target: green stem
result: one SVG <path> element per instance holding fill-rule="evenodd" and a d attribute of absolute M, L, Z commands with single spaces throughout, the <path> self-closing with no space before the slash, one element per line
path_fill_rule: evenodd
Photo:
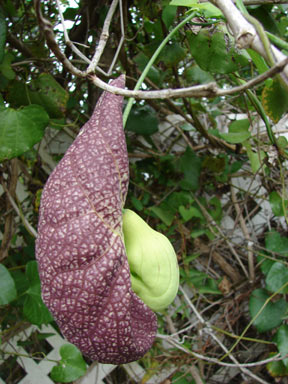
<path fill-rule="evenodd" d="M 138 80 L 134 90 L 139 90 L 144 80 L 156 59 L 162 50 L 174 34 L 183 26 L 195 16 L 195 12 L 193 12 L 182 21 L 169 33 L 158 47 L 147 64 Z M 123 115 L 123 126 L 125 127 L 128 117 L 135 99 L 133 98 L 129 98 Z M 204 23 L 192 23 L 190 24 L 197 25 L 202 25 L 204 26 L 214 24 L 220 22 L 218 21 L 212 21 L 214 22 Z"/>
<path fill-rule="evenodd" d="M 275 63 L 274 57 L 272 52 L 269 40 L 261 23 L 255 18 L 249 14 L 243 2 L 243 0 L 236 0 L 236 4 L 240 11 L 242 12 L 244 17 L 254 26 L 261 40 L 265 50 L 267 58 L 267 60 L 270 66 L 273 66 Z"/>
<path fill-rule="evenodd" d="M 226 354 L 220 358 L 220 362 L 221 361 L 229 355 L 235 348 L 243 338 L 246 333 L 251 326 L 256 320 L 260 315 L 269 303 L 270 302 L 271 302 L 273 298 L 279 294 L 282 290 L 288 286 L 288 282 L 287 282 L 284 284 L 266 300 L 255 316 L 254 316 L 245 328 L 237 340 Z"/>
<path fill-rule="evenodd" d="M 272 145 L 276 145 L 277 147 L 277 142 L 273 132 L 270 124 L 263 107 L 261 103 L 257 97 L 252 91 L 248 89 L 246 92 L 248 97 L 258 113 L 261 117 L 266 127 L 267 134 L 269 138 Z M 232 76 L 235 81 L 240 85 L 245 84 L 245 81 L 235 76 Z"/>
<path fill-rule="evenodd" d="M 285 49 L 288 50 L 288 42 L 287 42 L 271 33 L 267 31 L 266 30 L 266 34 L 272 43 L 273 43 L 281 49 Z"/>

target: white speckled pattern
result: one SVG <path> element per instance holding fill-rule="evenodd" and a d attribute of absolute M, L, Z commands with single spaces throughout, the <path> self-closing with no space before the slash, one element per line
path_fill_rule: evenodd
<path fill-rule="evenodd" d="M 44 188 L 41 201 L 36 252 L 42 288 L 42 298 L 53 315 L 65 337 L 91 359 L 104 363 L 121 364 L 136 360 L 143 356 L 152 345 L 157 329 L 156 315 L 141 301 L 131 289 L 130 275 L 122 231 L 122 212 L 128 188 L 129 176 L 128 157 L 122 123 L 122 97 L 104 92 L 98 102 L 91 118 L 82 128 L 78 136 L 50 176 Z M 120 76 L 110 84 L 124 88 L 125 82 L 124 76 Z"/>

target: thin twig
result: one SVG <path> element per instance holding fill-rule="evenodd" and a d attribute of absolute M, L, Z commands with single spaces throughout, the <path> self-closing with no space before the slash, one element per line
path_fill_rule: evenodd
<path fill-rule="evenodd" d="M 67 46 L 75 53 L 85 62 L 89 64 L 92 62 L 72 43 L 67 32 L 66 25 L 65 27 L 65 22 L 61 8 L 61 6 L 59 0 L 56 0 L 56 3 L 58 8 L 58 12 L 60 16 L 61 22 L 63 29 L 64 39 Z"/>
<path fill-rule="evenodd" d="M 209 213 L 201 203 L 198 198 L 194 195 L 194 198 L 204 216 L 207 220 L 207 222 L 211 231 L 216 235 L 217 235 L 211 226 L 215 226 L 217 229 L 222 238 L 224 239 L 228 246 L 231 252 L 235 257 L 243 271 L 246 277 L 249 278 L 249 275 L 246 269 L 239 256 L 235 250 L 231 242 L 223 232 L 222 230 L 213 219 Z"/>
<path fill-rule="evenodd" d="M 237 367 L 245 374 L 251 377 L 258 382 L 264 384 L 270 384 L 255 375 L 238 362 L 236 358 L 230 353 L 229 352 L 225 345 L 220 341 L 214 333 L 212 328 L 209 322 L 205 321 L 204 319 L 193 304 L 186 293 L 184 289 L 180 286 L 179 288 L 183 295 L 186 302 L 198 319 L 203 326 L 202 332 L 204 332 L 210 336 L 221 348 L 227 355 L 233 362 L 235 365 Z M 192 354 L 196 355 L 193 351 Z M 218 362 L 217 358 L 216 361 Z"/>
<path fill-rule="evenodd" d="M 250 89 L 254 86 L 266 80 L 266 79 L 274 76 L 282 71 L 288 63 L 288 59 L 287 57 L 280 62 L 277 62 L 272 68 L 250 80 L 244 84 L 227 89 L 220 89 L 215 82 L 205 84 L 182 88 L 158 90 L 147 91 L 122 89 L 110 85 L 101 80 L 100 78 L 95 75 L 90 77 L 93 83 L 100 88 L 111 93 L 137 99 L 166 99 L 184 97 L 206 97 L 211 98 L 217 96 L 225 96 L 232 95 L 236 93 L 244 92 L 245 90 Z"/>
<path fill-rule="evenodd" d="M 113 1 L 110 7 L 104 23 L 103 27 L 98 46 L 92 59 L 87 69 L 86 74 L 87 75 L 95 72 L 95 70 L 99 62 L 105 48 L 107 41 L 109 37 L 109 29 L 111 21 L 118 4 L 119 0 L 113 0 Z"/>
<path fill-rule="evenodd" d="M 11 203 L 7 194 L 6 205 L 6 209 L 8 213 L 5 219 L 4 230 L 3 235 L 1 240 L 0 251 L 0 262 L 8 256 L 8 254 L 10 245 L 13 234 L 13 213 L 11 209 Z M 18 164 L 17 159 L 12 159 L 11 164 L 10 172 L 10 176 L 7 183 L 7 189 L 3 179 L 1 183 L 4 191 L 8 191 L 11 196 L 16 196 L 16 191 L 18 176 Z"/>
<path fill-rule="evenodd" d="M 250 280 L 251 284 L 255 279 L 254 261 L 253 250 L 253 243 L 252 241 L 248 230 L 239 205 L 237 201 L 235 190 L 233 186 L 232 185 L 230 189 L 231 193 L 231 198 L 237 214 L 243 234 L 247 242 L 248 256 L 248 265 Z"/>
<path fill-rule="evenodd" d="M 9 191 L 3 183 L 2 182 L 2 186 L 8 198 L 11 205 L 17 214 L 21 219 L 24 225 L 27 230 L 32 236 L 36 238 L 37 236 L 37 232 L 31 225 L 27 220 L 17 205 L 15 201 L 11 195 Z M 16 197 L 17 199 L 17 196 Z"/>
<path fill-rule="evenodd" d="M 279 353 L 276 355 L 272 357 L 255 362 L 247 363 L 227 363 L 222 361 L 215 358 L 212 358 L 205 355 L 202 355 L 196 352 L 192 351 L 187 348 L 183 346 L 176 340 L 171 337 L 172 336 L 162 335 L 158 334 L 157 337 L 166 341 L 171 344 L 178 349 L 186 353 L 204 361 L 205 361 L 222 366 L 233 368 L 231 367 L 244 368 L 253 368 L 253 367 L 265 365 L 271 362 L 276 361 L 281 361 L 285 358 L 288 356 L 281 357 Z"/>
<path fill-rule="evenodd" d="M 41 0 L 34 0 L 34 4 L 38 23 L 45 37 L 48 46 L 57 58 L 70 73 L 78 77 L 85 77 L 85 73 L 74 66 L 68 59 L 65 54 L 61 51 L 57 42 L 56 41 L 55 36 L 53 31 L 53 27 L 49 20 L 45 19 L 42 14 L 41 7 Z"/>

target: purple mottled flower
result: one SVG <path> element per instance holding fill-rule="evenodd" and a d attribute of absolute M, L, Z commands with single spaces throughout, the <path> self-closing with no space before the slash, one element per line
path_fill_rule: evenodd
<path fill-rule="evenodd" d="M 130 273 L 124 244 L 122 226 L 122 212 L 127 192 L 129 179 L 128 158 L 122 123 L 122 97 L 104 91 L 98 102 L 91 118 L 82 128 L 79 134 L 50 176 L 44 188 L 41 201 L 36 252 L 42 289 L 42 298 L 54 317 L 65 337 L 79 348 L 85 356 L 103 363 L 123 364 L 141 358 L 152 345 L 157 329 L 157 321 L 156 316 L 131 289 Z M 121 76 L 110 84 L 124 88 L 125 78 Z"/>

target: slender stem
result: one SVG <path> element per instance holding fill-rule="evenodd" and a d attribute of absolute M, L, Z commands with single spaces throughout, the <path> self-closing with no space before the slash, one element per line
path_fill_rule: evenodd
<path fill-rule="evenodd" d="M 175 33 L 190 20 L 194 17 L 194 13 L 192 13 L 188 16 L 182 21 L 169 33 L 158 47 L 147 64 L 139 79 L 138 80 L 134 90 L 139 90 L 144 80 L 153 64 L 163 48 Z M 135 99 L 133 98 L 129 98 L 128 102 L 125 109 L 123 116 L 123 126 L 125 127 L 128 117 Z"/>
<path fill-rule="evenodd" d="M 272 66 L 276 63 L 275 62 L 269 40 L 267 36 L 261 23 L 255 18 L 249 14 L 243 2 L 243 0 L 236 0 L 236 4 L 243 14 L 246 19 L 251 23 L 252 23 L 256 30 L 260 39 L 261 39 L 263 45 L 267 56 L 268 61 L 271 67 Z"/>
<path fill-rule="evenodd" d="M 288 50 L 288 42 L 287 42 L 271 33 L 267 31 L 266 30 L 266 35 L 267 35 L 271 42 L 278 46 L 279 48 Z"/>
<path fill-rule="evenodd" d="M 251 326 L 256 320 L 260 315 L 272 299 L 279 294 L 282 290 L 288 286 L 288 282 L 287 282 L 284 284 L 266 300 L 260 309 L 256 314 L 251 320 L 245 328 L 241 334 L 238 339 L 229 350 L 225 355 L 224 354 L 220 360 L 222 360 L 228 356 L 230 356 L 230 354 L 235 348 L 243 338 L 243 337 Z"/>

